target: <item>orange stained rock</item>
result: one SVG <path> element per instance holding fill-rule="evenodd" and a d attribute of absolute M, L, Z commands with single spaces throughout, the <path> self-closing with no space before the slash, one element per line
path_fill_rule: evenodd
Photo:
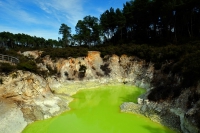
<path fill-rule="evenodd" d="M 127 55 L 123 54 L 122 56 L 121 54 L 121 58 L 127 58 Z"/>
<path fill-rule="evenodd" d="M 88 51 L 88 56 L 87 57 L 89 61 L 92 61 L 100 57 L 100 52 L 98 51 Z"/>
<path fill-rule="evenodd" d="M 118 56 L 114 54 L 113 56 L 112 54 L 111 61 L 114 62 L 118 62 L 119 61 L 119 57 Z"/>
<path fill-rule="evenodd" d="M 59 60 L 56 64 L 57 71 L 60 71 L 63 66 L 63 64 L 64 66 L 67 61 L 68 63 L 68 60 L 60 59 L 62 60 Z"/>

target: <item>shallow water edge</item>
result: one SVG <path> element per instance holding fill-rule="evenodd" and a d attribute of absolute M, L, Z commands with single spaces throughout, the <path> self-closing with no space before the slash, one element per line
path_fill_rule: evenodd
<path fill-rule="evenodd" d="M 71 110 L 53 118 L 42 121 L 36 122 L 28 126 L 22 133 L 32 133 L 37 131 L 37 133 L 55 133 L 56 131 L 63 132 L 71 133 L 84 132 L 90 133 L 95 132 L 100 133 L 104 132 L 105 133 L 129 133 L 130 131 L 134 131 L 146 133 L 152 132 L 156 130 L 162 133 L 174 133 L 174 132 L 165 127 L 153 122 L 146 118 L 142 116 L 128 113 L 121 113 L 119 106 L 124 102 L 137 102 L 137 97 L 146 91 L 143 89 L 128 85 L 124 85 L 106 85 L 98 87 L 91 89 L 84 89 L 78 92 L 77 94 L 73 95 L 74 100 L 70 104 Z"/>

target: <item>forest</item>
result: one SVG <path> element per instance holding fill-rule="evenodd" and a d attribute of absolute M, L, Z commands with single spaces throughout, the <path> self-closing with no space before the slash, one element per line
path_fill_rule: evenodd
<path fill-rule="evenodd" d="M 146 43 L 146 44 L 162 46 L 166 45 L 170 43 L 177 44 L 181 44 L 193 40 L 198 40 L 200 36 L 200 0 L 134 0 L 126 2 L 123 6 L 123 9 L 116 8 L 118 9 L 111 8 L 102 13 L 99 18 L 94 17 L 89 15 L 78 21 L 75 28 L 76 34 L 71 35 L 71 27 L 69 27 L 63 23 L 60 27 L 59 32 L 62 36 L 62 38 L 58 38 L 58 40 L 54 40 L 50 39 L 46 40 L 41 37 L 34 37 L 24 34 L 14 34 L 7 32 L 0 32 L 0 46 L 6 46 L 11 48 L 20 47 L 41 48 L 45 47 L 49 47 L 53 48 L 58 47 L 63 48 L 69 46 L 93 46 L 97 45 L 106 44 L 118 45 L 132 43 L 137 44 L 141 44 Z"/>
<path fill-rule="evenodd" d="M 131 0 L 123 4 L 123 9 L 118 9 L 110 8 L 102 13 L 99 18 L 89 15 L 78 21 L 75 28 L 76 30 L 76 34 L 71 35 L 71 27 L 70 27 L 63 23 L 58 30 L 58 34 L 62 34 L 62 38 L 58 38 L 58 40 L 49 39 L 47 40 L 42 37 L 31 36 L 23 33 L 14 34 L 9 32 L 0 32 L 0 53 L 12 55 L 18 57 L 20 61 L 16 68 L 19 69 L 37 72 L 36 62 L 26 59 L 17 54 L 17 51 L 36 50 L 40 50 L 44 51 L 42 57 L 48 54 L 52 59 L 74 57 L 86 56 L 88 51 L 93 50 L 100 51 L 102 56 L 115 54 L 120 55 L 124 54 L 136 56 L 149 62 L 152 62 L 157 70 L 161 69 L 164 64 L 168 63 L 169 65 L 163 69 L 163 72 L 168 73 L 177 74 L 183 77 L 184 85 L 185 86 L 197 85 L 200 78 L 200 9 L 200 0 Z M 9 72 L 17 69 L 10 66 L 1 64 L 0 71 L 3 72 Z"/>

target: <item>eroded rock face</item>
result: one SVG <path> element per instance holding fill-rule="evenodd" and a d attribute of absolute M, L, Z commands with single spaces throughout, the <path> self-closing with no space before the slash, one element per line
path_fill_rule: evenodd
<path fill-rule="evenodd" d="M 18 71 L 14 73 L 11 73 L 13 74 L 7 76 L 3 78 L 3 83 L 1 86 L 1 90 L 3 90 L 3 95 L 1 92 L 1 96 L 4 98 L 11 98 L 15 100 L 19 100 L 26 99 L 24 100 L 31 98 L 35 98 L 35 97 L 40 95 L 44 95 L 44 96 L 50 92 L 50 90 L 46 81 L 41 77 L 29 72 Z"/>
<path fill-rule="evenodd" d="M 95 87 L 103 84 L 110 83 L 114 84 L 119 83 L 130 84 L 147 89 L 147 93 L 138 99 L 138 104 L 130 103 L 125 103 L 121 106 L 121 110 L 125 112 L 130 112 L 139 113 L 144 115 L 155 121 L 180 131 L 187 133 L 199 133 L 199 128 L 195 124 L 195 120 L 196 113 L 200 106 L 200 102 L 195 101 L 194 105 L 189 110 L 186 106 L 188 98 L 192 91 L 187 89 L 182 92 L 181 95 L 174 100 L 162 102 L 153 102 L 148 100 L 148 95 L 155 86 L 155 84 L 151 84 L 156 81 L 159 85 L 162 84 L 161 80 L 169 80 L 173 87 L 180 84 L 180 78 L 176 76 L 172 78 L 171 74 L 165 75 L 158 71 L 155 71 L 152 63 L 149 63 L 134 56 L 128 56 L 124 55 L 120 56 L 114 55 L 108 55 L 103 58 L 102 59 L 99 51 L 89 51 L 87 57 L 85 57 L 52 60 L 49 55 L 43 58 L 43 63 L 39 63 L 38 66 L 41 70 L 50 71 L 50 68 L 57 71 L 57 75 L 50 76 L 45 78 L 29 72 L 18 71 L 9 75 L 2 76 L 3 82 L 0 86 L 0 95 L 5 101 L 10 100 L 14 102 L 19 114 L 21 113 L 24 115 L 19 115 L 22 121 L 24 121 L 21 127 L 33 121 L 48 118 L 60 113 L 61 112 L 68 109 L 67 105 L 72 99 L 69 97 L 81 89 Z M 35 54 L 34 51 L 28 53 L 33 53 L 34 58 L 38 58 L 40 56 L 38 50 Z M 195 89 L 200 92 L 200 89 Z M 52 92 L 56 93 L 57 95 L 53 94 Z"/>
<path fill-rule="evenodd" d="M 17 133 L 21 132 L 26 125 L 34 121 L 49 118 L 58 114 L 68 109 L 67 105 L 68 101 L 62 98 L 52 94 L 48 84 L 45 79 L 39 76 L 29 72 L 18 71 L 9 75 L 5 75 L 1 77 L 3 82 L 0 86 L 0 95 L 1 101 L 0 101 L 2 105 L 0 109 L 1 114 L 0 117 L 2 117 L 1 121 L 0 122 L 0 131 L 7 133 L 15 132 Z M 7 124 L 11 125 L 9 126 L 3 126 Z"/>
<path fill-rule="evenodd" d="M 57 79 L 61 81 L 62 82 L 64 82 L 72 80 L 74 81 L 93 80 L 99 81 L 103 81 L 107 82 L 105 80 L 110 81 L 125 82 L 123 83 L 130 82 L 144 88 L 149 88 L 150 86 L 151 79 L 153 78 L 154 69 L 153 64 L 149 63 L 146 63 L 145 61 L 133 56 L 129 57 L 125 55 L 120 56 L 114 55 L 110 56 L 106 56 L 103 58 L 100 57 L 100 52 L 94 51 L 90 51 L 87 57 L 72 58 L 66 59 L 60 59 L 56 62 L 54 64 L 56 65 L 53 65 L 55 69 L 59 72 L 60 72 L 60 78 Z M 49 62 L 49 64 L 53 64 L 51 63 Z"/>

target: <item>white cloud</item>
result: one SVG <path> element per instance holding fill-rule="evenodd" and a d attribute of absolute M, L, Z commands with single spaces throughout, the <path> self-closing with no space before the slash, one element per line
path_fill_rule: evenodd
<path fill-rule="evenodd" d="M 42 13 L 36 9 L 37 10 L 32 9 L 32 10 L 25 6 L 28 5 L 35 6 L 35 4 L 31 2 L 18 1 L 12 0 L 4 0 L 6 1 L 2 2 L 1 1 L 2 5 L 0 5 L 0 11 L 3 13 L 0 15 L 0 19 L 5 20 L 7 20 L 8 23 L 6 25 L 11 24 L 9 25 L 13 25 L 13 24 L 17 26 L 21 25 L 28 26 L 34 25 L 33 27 L 29 27 L 33 29 L 35 25 L 40 26 L 38 25 L 42 26 L 47 27 L 47 26 L 55 28 L 59 26 L 60 24 L 58 15 L 54 14 L 55 18 L 46 14 Z M 46 12 L 48 9 L 49 8 L 46 8 Z M 51 11 L 50 9 L 49 12 Z M 56 18 L 57 20 L 54 19 Z M 44 5 L 43 7 L 45 7 Z"/>
<path fill-rule="evenodd" d="M 9 27 L 14 27 L 13 25 L 14 25 L 20 29 L 21 28 L 27 27 L 31 32 L 33 28 L 34 29 L 38 29 L 40 28 L 46 30 L 55 29 L 54 33 L 58 34 L 59 25 L 60 27 L 61 23 L 65 23 L 66 24 L 72 28 L 72 34 L 76 33 L 75 32 L 75 27 L 78 21 L 88 14 L 86 14 L 86 9 L 84 9 L 84 5 L 89 0 L 38 0 L 34 1 L 12 0 L 5 0 L 0 3 L 0 12 L 3 11 L 1 16 L 0 14 L 0 20 L 3 20 L 7 22 L 2 25 Z M 26 6 L 28 5 L 37 9 L 35 11 L 33 8 L 33 11 Z M 10 28 L 10 31 L 13 31 L 12 28 Z M 0 32 L 4 29 L 0 29 L 1 30 Z M 21 32 L 21 30 L 18 31 Z"/>
<path fill-rule="evenodd" d="M 106 11 L 106 10 L 100 7 L 98 9 L 97 7 L 97 12 L 101 14 Z"/>
<path fill-rule="evenodd" d="M 11 18 L 13 21 L 18 20 L 25 22 L 34 23 L 38 24 L 36 23 L 38 23 L 37 18 L 24 10 L 22 8 L 19 3 L 21 2 L 17 3 L 16 1 L 10 0 L 6 0 L 8 1 L 1 2 L 1 11 L 3 11 L 3 13 L 7 15 L 7 18 L 8 16 L 10 20 Z M 6 19 L 8 19 L 6 18 L 4 18 Z"/>
<path fill-rule="evenodd" d="M 23 10 L 18 10 L 13 12 L 16 12 L 13 14 L 17 15 L 14 17 L 18 17 L 21 21 L 32 23 L 38 24 L 41 22 L 39 21 L 38 21 L 36 17 L 31 15 L 32 14 L 30 14 Z"/>
<path fill-rule="evenodd" d="M 65 23 L 72 28 L 72 35 L 76 31 L 74 30 L 77 22 L 87 15 L 91 15 L 97 17 L 104 12 L 107 7 L 110 6 L 109 3 L 114 3 L 114 0 L 108 0 L 106 5 L 101 6 L 103 2 L 99 2 L 101 4 L 97 4 L 98 2 L 93 0 L 33 0 L 0 0 L 0 32 L 5 31 L 16 33 L 22 33 L 39 36 L 43 36 L 45 38 L 51 38 L 55 39 L 59 36 L 58 31 L 61 23 Z"/>
<path fill-rule="evenodd" d="M 47 9 L 47 7 L 44 3 L 40 2 L 39 5 L 40 3 L 40 8 L 46 12 L 50 14 L 52 13 L 51 9 L 50 11 L 48 7 Z"/>
<path fill-rule="evenodd" d="M 49 0 L 44 0 L 42 1 L 37 1 L 37 2 L 42 10 L 43 10 L 47 13 L 51 14 L 54 17 L 59 21 L 62 23 L 64 23 L 60 21 L 64 21 L 69 23 L 70 25 L 75 26 L 78 20 L 83 18 L 85 14 L 84 13 L 83 7 L 84 1 L 82 0 Z"/>

